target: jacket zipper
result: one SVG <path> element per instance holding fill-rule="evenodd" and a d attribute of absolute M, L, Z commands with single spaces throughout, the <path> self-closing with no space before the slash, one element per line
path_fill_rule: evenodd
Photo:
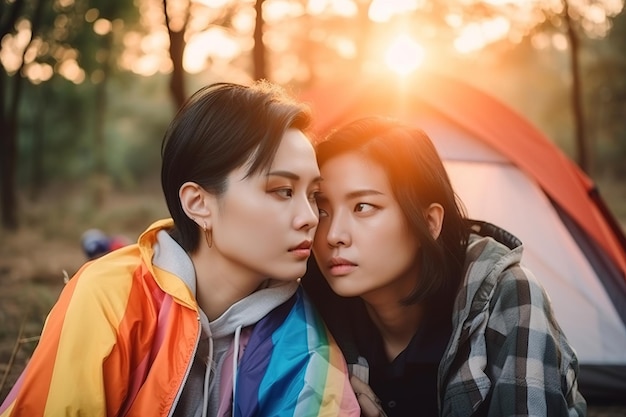
<path fill-rule="evenodd" d="M 172 417 L 185 385 L 190 372 L 193 365 L 194 360 L 199 344 L 199 342 L 201 335 L 200 315 L 197 315 L 197 323 L 198 323 L 196 340 L 193 352 L 188 364 L 184 377 L 178 389 L 176 397 L 175 397 L 167 417 Z"/>

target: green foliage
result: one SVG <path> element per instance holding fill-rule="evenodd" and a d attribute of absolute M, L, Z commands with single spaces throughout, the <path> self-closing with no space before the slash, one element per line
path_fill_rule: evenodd
<path fill-rule="evenodd" d="M 32 181 L 42 180 L 46 181 L 63 180 L 83 175 L 88 171 L 89 161 L 85 156 L 85 151 L 88 147 L 88 136 L 85 131 L 85 122 L 91 112 L 87 103 L 88 97 L 85 86 L 78 86 L 60 77 L 54 77 L 51 81 L 38 86 L 26 85 L 20 111 L 20 129 L 18 175 L 18 180 L 22 184 Z M 34 177 L 34 170 L 41 170 L 43 175 L 39 178 Z M 41 164 L 37 168 L 34 164 Z"/>
<path fill-rule="evenodd" d="M 590 121 L 589 134 L 595 146 L 594 165 L 594 172 L 599 176 L 626 179 L 626 125 L 624 121 L 626 109 L 626 56 L 623 52 L 626 48 L 626 13 L 622 12 L 613 22 L 615 27 L 608 38 L 602 41 L 590 41 L 588 47 L 588 65 L 586 69 L 584 81 L 586 85 L 585 92 L 586 110 Z"/>
<path fill-rule="evenodd" d="M 124 97 L 123 101 L 110 99 L 107 129 L 107 166 L 108 172 L 117 184 L 125 188 L 132 188 L 137 180 L 148 177 L 160 177 L 160 158 L 161 142 L 167 126 L 173 115 L 173 107 L 167 92 L 167 77 L 155 77 L 150 79 L 126 74 L 111 86 L 110 97 Z"/>
<path fill-rule="evenodd" d="M 93 124 L 94 102 L 94 86 L 87 84 L 77 86 L 59 77 L 55 78 L 48 83 L 28 88 L 21 115 L 21 138 L 20 142 L 19 179 L 23 186 L 38 180 L 33 174 L 37 158 L 41 158 L 41 170 L 43 174 L 40 179 L 47 183 L 85 181 L 93 172 L 96 161 Z M 172 106 L 166 93 L 166 79 L 162 77 L 147 78 L 128 74 L 122 74 L 109 83 L 108 100 L 109 105 L 105 117 L 105 171 L 115 185 L 127 189 L 134 187 L 141 178 L 158 176 L 160 169 L 160 144 L 167 125 L 172 116 Z"/>

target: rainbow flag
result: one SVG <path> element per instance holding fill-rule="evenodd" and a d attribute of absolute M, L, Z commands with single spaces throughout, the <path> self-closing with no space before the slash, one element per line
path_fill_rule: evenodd
<path fill-rule="evenodd" d="M 299 417 L 330 416 L 360 416 L 360 410 L 347 376 L 347 367 L 340 350 L 300 287 L 295 295 L 287 302 L 277 308 L 256 324 L 240 362 L 235 393 L 234 417 L 263 416 L 295 416 Z"/>

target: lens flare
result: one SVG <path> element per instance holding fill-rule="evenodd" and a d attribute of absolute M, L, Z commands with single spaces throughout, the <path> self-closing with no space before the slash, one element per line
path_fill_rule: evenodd
<path fill-rule="evenodd" d="M 425 52 L 424 48 L 409 36 L 403 34 L 395 38 L 389 46 L 386 53 L 385 60 L 388 67 L 395 72 L 401 75 L 406 75 L 414 71 L 424 62 Z"/>

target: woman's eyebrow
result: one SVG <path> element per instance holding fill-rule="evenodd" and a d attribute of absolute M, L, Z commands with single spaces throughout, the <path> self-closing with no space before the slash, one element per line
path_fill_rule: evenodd
<path fill-rule="evenodd" d="M 370 189 L 364 189 L 362 190 L 358 190 L 347 193 L 347 197 L 351 199 L 360 197 L 376 195 L 383 195 L 383 193 L 376 190 Z"/>
<path fill-rule="evenodd" d="M 357 199 L 366 196 L 377 196 L 384 195 L 383 193 L 375 190 L 366 189 L 364 190 L 358 190 L 350 192 L 346 194 L 346 200 Z M 316 199 L 319 202 L 328 202 L 329 200 L 323 191 L 317 194 Z"/>
<path fill-rule="evenodd" d="M 272 171 L 267 173 L 267 176 L 279 176 L 287 178 L 294 180 L 299 180 L 300 176 L 292 172 L 288 171 L 278 170 L 280 171 Z"/>
<path fill-rule="evenodd" d="M 267 173 L 267 176 L 278 176 L 290 179 L 297 181 L 301 179 L 302 178 L 298 175 L 290 171 L 279 170 L 277 171 L 272 171 Z M 318 176 L 314 178 L 312 182 L 317 183 L 321 182 L 322 180 L 322 176 Z"/>

